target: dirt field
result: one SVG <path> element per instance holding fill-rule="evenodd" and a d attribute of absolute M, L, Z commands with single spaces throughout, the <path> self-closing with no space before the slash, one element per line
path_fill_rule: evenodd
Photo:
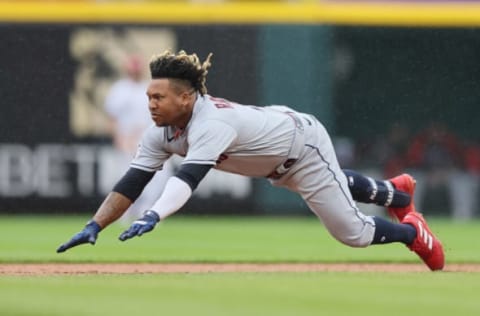
<path fill-rule="evenodd" d="M 76 264 L 60 263 L 58 264 L 0 264 L 0 275 L 26 275 L 30 276 L 47 275 L 101 274 L 134 274 L 157 273 L 206 273 L 229 272 L 302 272 L 317 271 L 326 272 L 330 271 L 335 272 L 395 272 L 399 273 L 404 272 L 429 272 L 428 268 L 422 264 L 380 264 L 376 263 L 370 264 L 335 263 L 327 264 L 241 264 L 228 263 L 226 264 L 186 264 L 182 263 L 178 264 L 171 263 L 167 264 L 122 264 L 118 263 L 106 264 Z M 480 272 L 480 264 L 450 264 L 445 267 L 444 271 L 451 272 L 472 272 L 476 273 Z"/>

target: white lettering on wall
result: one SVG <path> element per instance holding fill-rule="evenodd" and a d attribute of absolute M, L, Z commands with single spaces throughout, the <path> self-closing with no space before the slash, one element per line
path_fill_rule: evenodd
<path fill-rule="evenodd" d="M 24 197 L 32 195 L 37 195 L 41 197 L 52 197 L 59 198 L 72 196 L 75 192 L 75 187 L 81 195 L 88 196 L 95 194 L 95 178 L 96 146 L 92 145 L 41 144 L 32 149 L 22 144 L 0 144 L 0 196 L 9 197 Z"/>
<path fill-rule="evenodd" d="M 31 150 L 27 146 L 19 145 L 2 145 L 0 148 L 0 196 L 19 197 L 30 195 L 33 191 L 32 186 L 33 163 Z"/>
<path fill-rule="evenodd" d="M 66 167 L 67 160 L 65 158 L 65 152 L 62 145 L 42 145 L 37 147 L 32 158 L 34 162 L 34 171 L 32 175 L 34 182 L 33 186 L 37 191 L 39 196 L 48 197 L 66 197 L 70 195 L 72 191 L 71 185 L 68 181 L 68 175 Z"/>
<path fill-rule="evenodd" d="M 66 198 L 79 196 L 88 197 L 99 195 L 104 196 L 109 192 L 122 174 L 121 170 L 128 168 L 128 161 L 117 151 L 109 145 L 79 144 L 39 144 L 32 148 L 23 144 L 0 144 L 0 197 L 6 197 L 13 198 L 35 196 L 50 198 Z M 240 199 L 246 198 L 251 194 L 252 184 L 251 180 L 247 177 L 211 170 L 195 192 L 196 197 L 208 198 L 215 194 L 225 195 Z M 181 158 L 177 157 L 172 160 L 172 165 L 180 165 Z"/>
<path fill-rule="evenodd" d="M 76 170 L 77 176 L 77 186 L 80 194 L 86 196 L 92 196 L 95 192 L 95 175 L 96 153 L 96 148 L 91 145 L 72 145 L 69 159 L 70 158 L 77 168 Z"/>

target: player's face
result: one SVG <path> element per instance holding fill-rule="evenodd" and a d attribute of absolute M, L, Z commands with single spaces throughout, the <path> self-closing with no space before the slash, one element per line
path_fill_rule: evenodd
<path fill-rule="evenodd" d="M 149 109 L 153 120 L 157 126 L 174 126 L 184 128 L 187 124 L 191 116 L 192 109 L 191 100 L 191 91 L 176 84 L 165 78 L 160 79 L 153 79 L 150 83 L 147 89 L 147 94 L 149 102 Z"/>

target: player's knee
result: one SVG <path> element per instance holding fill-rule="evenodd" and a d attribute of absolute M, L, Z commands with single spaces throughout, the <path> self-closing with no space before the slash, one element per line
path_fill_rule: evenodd
<path fill-rule="evenodd" d="M 369 246 L 370 242 L 368 242 L 362 239 L 344 239 L 346 240 L 341 240 L 342 243 L 348 246 L 355 248 L 364 248 L 368 246 Z"/>
<path fill-rule="evenodd" d="M 342 234 L 344 235 L 337 234 L 332 234 L 334 238 L 345 245 L 356 248 L 363 248 L 369 246 L 371 242 L 371 238 L 367 237 L 364 233 L 359 233 L 361 234 L 348 234 L 350 235 Z"/>

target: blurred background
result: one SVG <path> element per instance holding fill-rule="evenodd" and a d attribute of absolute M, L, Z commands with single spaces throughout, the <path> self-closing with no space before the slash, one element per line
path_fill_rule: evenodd
<path fill-rule="evenodd" d="M 120 156 L 131 155 L 119 139 L 135 139 L 141 132 L 141 113 L 118 118 L 115 114 L 128 113 L 127 104 L 113 104 L 108 96 L 119 81 L 123 83 L 116 94 L 126 94 L 121 100 L 144 103 L 147 112 L 147 99 L 141 92 L 138 98 L 134 93 L 148 78 L 147 66 L 149 57 L 166 49 L 196 52 L 203 61 L 209 52 L 215 54 L 207 82 L 209 93 L 245 104 L 284 104 L 315 115 L 325 124 L 332 136 L 341 165 L 378 178 L 387 178 L 408 171 L 418 179 L 416 198 L 417 208 L 426 214 L 465 220 L 479 216 L 480 134 L 480 63 L 480 5 L 472 1 L 223 1 L 219 0 L 165 1 L 74 1 L 8 1 L 0 1 L 0 213 L 9 214 L 27 213 L 92 214 L 126 168 Z M 193 199 L 183 209 L 184 214 L 224 214 L 275 215 L 310 214 L 301 198 L 284 190 L 270 187 L 266 180 L 212 172 L 201 184 Z M 360 207 L 368 212 L 384 212 L 380 207 Z M 179 161 L 172 161 L 166 172 L 174 172 Z"/>

